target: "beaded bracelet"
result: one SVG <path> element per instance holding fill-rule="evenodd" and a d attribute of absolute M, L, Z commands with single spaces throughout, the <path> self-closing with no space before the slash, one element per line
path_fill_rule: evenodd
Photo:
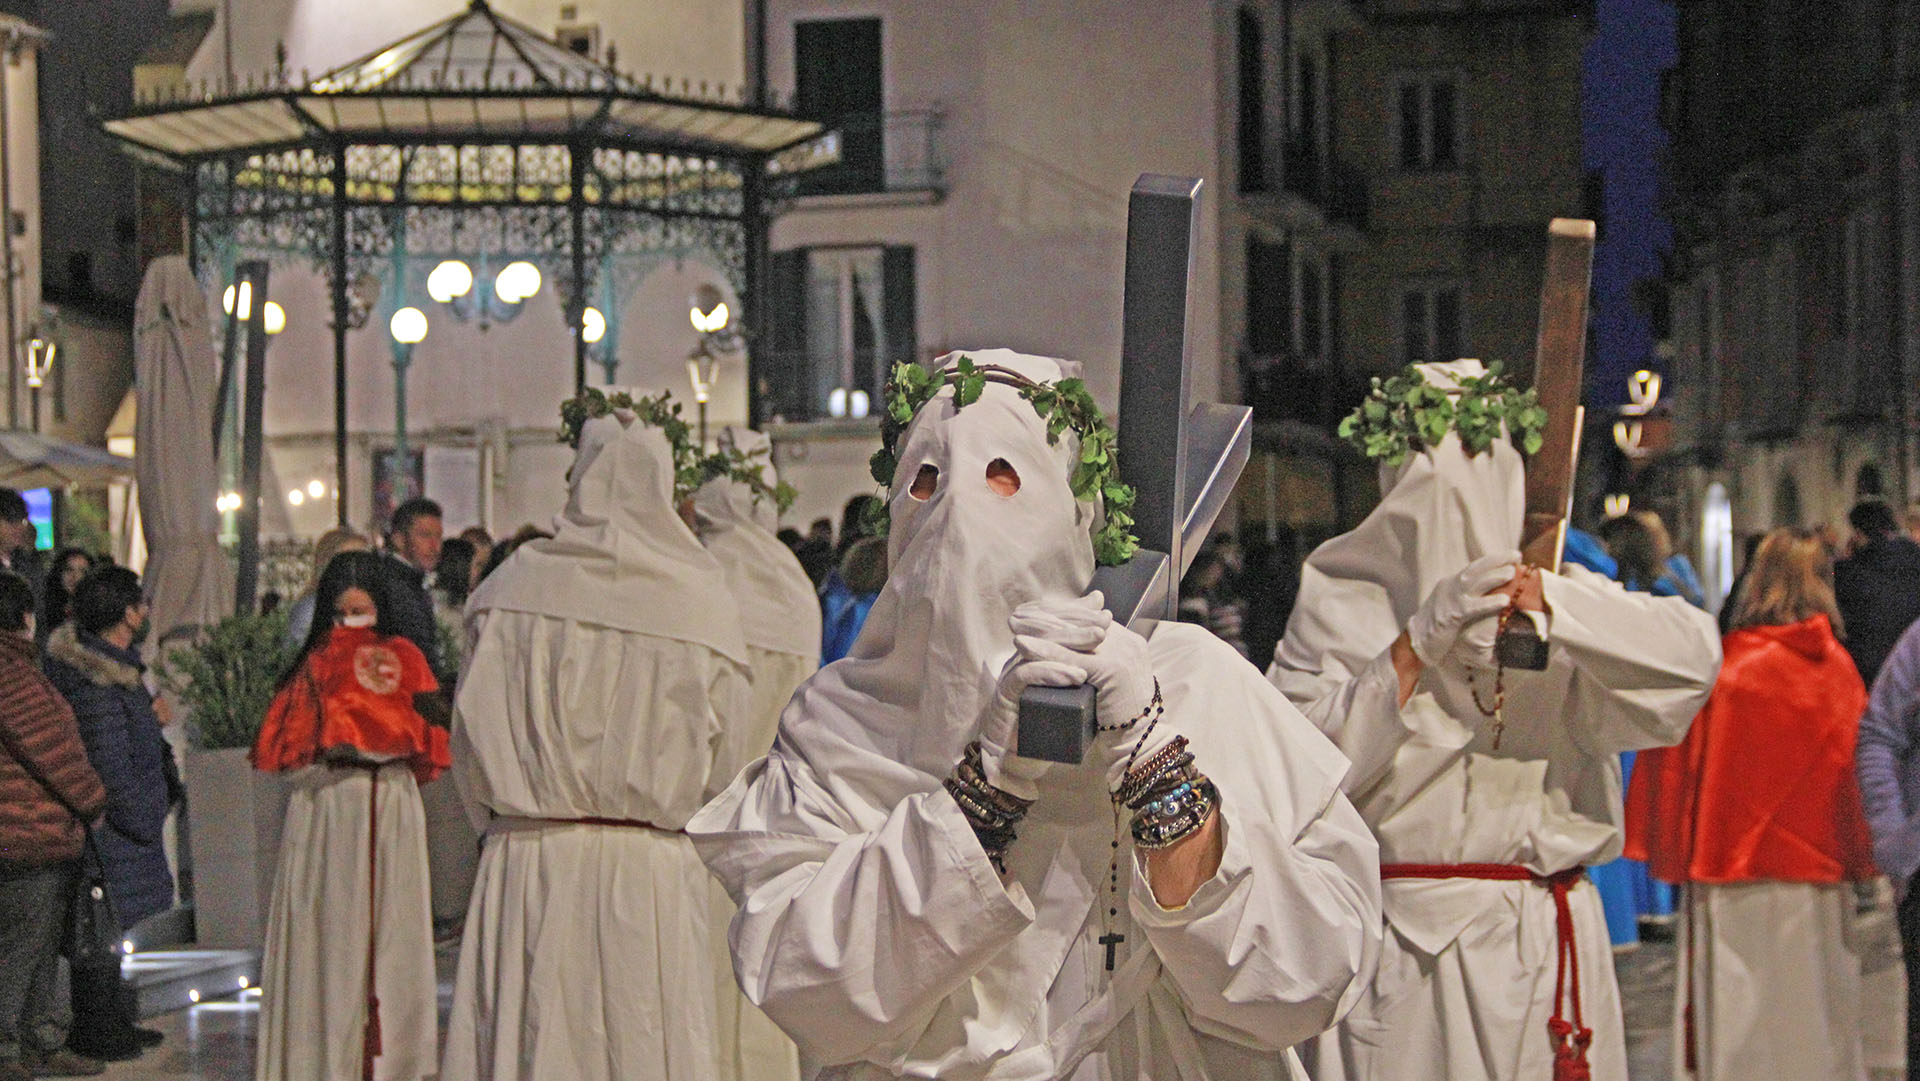
<path fill-rule="evenodd" d="M 1191 764 L 1193 755 L 1187 750 L 1189 743 L 1185 737 L 1176 735 L 1173 739 L 1145 762 L 1136 766 L 1126 774 L 1114 796 L 1119 802 L 1130 805 L 1160 782 L 1165 774 Z"/>
<path fill-rule="evenodd" d="M 1010 794 L 987 781 L 982 762 L 979 741 L 974 741 L 967 746 L 952 775 L 944 780 L 943 786 L 961 810 L 997 872 L 1005 874 L 1004 854 L 1015 838 L 1015 829 L 1033 802 Z"/>
<path fill-rule="evenodd" d="M 1148 705 L 1138 714 L 1121 723 L 1112 725 L 1101 724 L 1096 720 L 1096 729 L 1101 732 L 1119 732 L 1129 730 L 1141 721 L 1151 718 L 1157 720 L 1164 712 L 1164 705 L 1159 681 L 1155 676 L 1153 695 Z"/>
<path fill-rule="evenodd" d="M 1200 775 L 1197 781 L 1193 782 L 1177 795 L 1170 795 L 1145 806 L 1133 819 L 1131 830 L 1136 847 L 1152 851 L 1170 847 L 1192 836 L 1202 828 L 1218 804 L 1219 793 L 1212 781 Z"/>

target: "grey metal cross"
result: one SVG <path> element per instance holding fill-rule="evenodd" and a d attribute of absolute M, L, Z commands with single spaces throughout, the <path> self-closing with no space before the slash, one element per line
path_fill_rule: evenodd
<path fill-rule="evenodd" d="M 1120 480 L 1136 488 L 1135 529 L 1142 547 L 1127 565 L 1098 569 L 1093 580 L 1116 619 L 1147 635 L 1156 621 L 1177 617 L 1180 581 L 1229 497 L 1251 454 L 1251 410 L 1245 406 L 1191 402 L 1188 306 L 1203 181 L 1144 173 L 1133 186 L 1129 203 L 1123 319 L 1122 372 L 1118 434 Z M 1018 744 L 1021 756 L 1063 763 L 1080 763 L 1094 735 L 1095 693 L 1090 686 L 1074 688 L 1029 688 L 1021 699 Z"/>

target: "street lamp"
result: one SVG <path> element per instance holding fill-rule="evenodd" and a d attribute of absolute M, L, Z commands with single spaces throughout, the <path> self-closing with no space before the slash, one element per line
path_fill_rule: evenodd
<path fill-rule="evenodd" d="M 689 376 L 698 410 L 699 438 L 704 449 L 707 433 L 707 407 L 717 380 L 720 355 L 738 353 L 744 346 L 742 334 L 731 326 L 731 313 L 719 288 L 708 282 L 697 287 L 690 298 L 689 321 L 701 337 L 688 359 Z"/>
<path fill-rule="evenodd" d="M 536 295 L 542 287 L 542 277 L 537 267 L 529 261 L 517 260 L 509 263 L 490 279 L 486 277 L 484 262 L 479 277 L 468 264 L 458 259 L 447 259 L 438 264 L 428 276 L 427 285 L 428 294 L 435 302 L 445 305 L 462 321 L 474 320 L 483 332 L 493 324 L 511 321 L 522 309 L 522 302 Z"/>
<path fill-rule="evenodd" d="M 397 309 L 390 318 L 389 329 L 392 340 L 392 360 L 395 373 L 395 404 L 396 418 L 394 462 L 396 503 L 412 497 L 409 451 L 407 441 L 407 415 L 406 378 L 414 347 L 427 337 L 429 326 L 427 316 L 417 307 L 407 306 Z"/>
<path fill-rule="evenodd" d="M 27 344 L 27 383 L 30 390 L 30 405 L 32 416 L 32 430 L 37 433 L 41 430 L 40 392 L 55 361 L 57 353 L 57 343 L 35 331 Z"/>

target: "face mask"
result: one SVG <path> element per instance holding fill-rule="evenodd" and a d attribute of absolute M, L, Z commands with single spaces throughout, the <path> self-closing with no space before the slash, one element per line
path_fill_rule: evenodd
<path fill-rule="evenodd" d="M 347 628 L 361 629 L 373 627 L 377 621 L 377 615 L 372 612 L 338 617 L 336 621 L 339 626 Z"/>

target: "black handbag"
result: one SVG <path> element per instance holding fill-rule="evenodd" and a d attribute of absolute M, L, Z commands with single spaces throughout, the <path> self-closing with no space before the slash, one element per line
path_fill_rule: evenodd
<path fill-rule="evenodd" d="M 124 930 L 108 892 L 103 860 L 95 841 L 92 829 L 83 823 L 86 845 L 75 876 L 75 886 L 61 950 L 73 968 L 109 968 L 118 973 L 123 955 Z"/>

